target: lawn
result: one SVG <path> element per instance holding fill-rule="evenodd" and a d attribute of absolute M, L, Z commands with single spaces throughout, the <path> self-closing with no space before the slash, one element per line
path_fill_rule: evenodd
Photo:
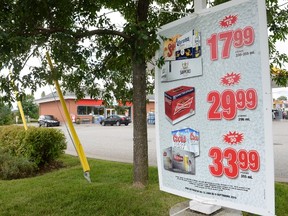
<path fill-rule="evenodd" d="M 91 170 L 91 183 L 84 179 L 82 169 L 77 158 L 70 156 L 64 156 L 63 160 L 68 167 L 39 176 L 25 179 L 6 181 L 0 181 L 0 215 L 30 215 L 70 215 L 98 215 L 116 216 L 141 215 L 145 216 L 152 215 L 169 215 L 169 211 L 170 207 L 177 203 L 186 199 L 163 192 L 159 191 L 157 172 L 156 168 L 149 168 L 149 186 L 145 190 L 132 187 L 132 165 L 130 164 L 112 162 L 90 159 L 89 162 Z"/>
<path fill-rule="evenodd" d="M 0 212 L 1 216 L 24 215 L 64 215 L 74 216 L 79 215 L 116 216 L 128 216 L 132 215 L 139 216 L 154 216 L 169 215 L 169 211 L 172 206 L 187 199 L 159 191 L 157 168 L 153 167 L 149 167 L 149 186 L 145 189 L 137 189 L 132 186 L 132 165 L 128 164 L 91 159 L 88 160 L 91 168 L 91 183 L 84 179 L 82 169 L 79 163 L 78 158 L 66 155 L 62 159 L 67 167 L 56 171 L 35 177 L 17 180 L 5 181 L 0 181 Z M 288 197 L 288 184 L 276 183 L 276 215 L 287 215 L 288 209 L 287 203 Z"/>

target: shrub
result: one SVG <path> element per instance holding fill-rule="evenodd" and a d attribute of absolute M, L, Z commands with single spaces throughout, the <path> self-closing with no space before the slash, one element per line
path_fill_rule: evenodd
<path fill-rule="evenodd" d="M 22 127 L 18 126 L 6 126 L 4 127 L 0 127 L 0 147 L 3 151 L 7 153 L 12 157 L 26 158 L 29 161 L 33 163 L 38 167 L 48 164 L 54 161 L 62 154 L 66 148 L 66 139 L 64 134 L 60 130 L 52 128 L 45 128 L 29 127 L 27 131 Z"/>
<path fill-rule="evenodd" d="M 0 101 L 0 125 L 9 125 L 13 123 L 12 117 L 12 113 L 10 107 L 7 105 L 2 103 L 2 101 Z"/>
<path fill-rule="evenodd" d="M 4 151 L 8 152 L 13 156 L 19 156 L 23 155 L 26 150 L 25 151 L 25 146 L 23 141 L 25 137 L 25 130 L 23 127 L 17 126 L 4 126 L 0 127 L 0 146 Z"/>
<path fill-rule="evenodd" d="M 25 150 L 26 148 L 25 156 L 31 161 L 35 163 L 38 167 L 52 162 L 58 158 L 63 153 L 67 146 L 65 136 L 60 130 L 52 128 L 41 128 L 31 127 L 26 131 L 24 140 Z"/>
<path fill-rule="evenodd" d="M 3 151 L 5 150 L 0 150 L 0 179 L 6 180 L 22 178 L 29 177 L 35 175 L 37 168 L 36 164 L 23 157 L 24 156 L 20 157 L 13 156 L 7 152 Z"/>

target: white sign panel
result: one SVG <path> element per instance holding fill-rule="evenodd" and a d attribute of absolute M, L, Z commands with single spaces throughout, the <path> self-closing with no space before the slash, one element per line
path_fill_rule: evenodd
<path fill-rule="evenodd" d="M 271 92 L 270 85 L 265 0 L 240 0 L 226 3 L 211 9 L 205 9 L 197 13 L 163 26 L 159 32 L 159 37 L 163 40 L 156 58 L 164 60 L 164 65 L 156 70 L 156 111 L 157 149 L 160 186 L 161 190 L 192 199 L 201 198 L 219 205 L 263 215 L 274 215 L 274 175 L 272 135 Z"/>

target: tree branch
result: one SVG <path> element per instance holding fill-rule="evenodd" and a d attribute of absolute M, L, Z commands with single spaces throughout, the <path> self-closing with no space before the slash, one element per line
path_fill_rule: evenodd
<path fill-rule="evenodd" d="M 125 39 L 125 40 L 129 40 L 130 38 L 131 37 L 122 32 L 114 30 L 102 29 L 96 29 L 88 31 L 82 31 L 74 32 L 70 30 L 59 28 L 48 28 L 39 27 L 35 28 L 35 31 L 23 33 L 19 33 L 22 35 L 34 36 L 35 35 L 49 35 L 57 33 L 64 33 L 70 35 L 76 39 L 79 39 L 96 35 L 112 35 L 119 36 Z"/>
<path fill-rule="evenodd" d="M 75 33 L 75 37 L 77 38 L 90 37 L 88 36 L 99 35 L 114 35 L 119 36 L 127 40 L 131 39 L 129 38 L 131 37 L 126 34 L 122 32 L 114 30 L 102 29 L 94 29 L 96 30 L 92 30 L 84 32 L 79 33 Z"/>

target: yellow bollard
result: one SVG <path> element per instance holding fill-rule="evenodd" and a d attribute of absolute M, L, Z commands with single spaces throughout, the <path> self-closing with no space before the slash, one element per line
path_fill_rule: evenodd
<path fill-rule="evenodd" d="M 21 101 L 17 101 L 17 105 L 20 112 L 20 113 L 22 120 L 25 130 L 27 130 L 28 129 L 26 121 L 24 114 L 24 113 Z"/>
<path fill-rule="evenodd" d="M 57 92 L 59 96 L 62 107 L 63 108 L 67 123 L 71 133 L 72 137 L 74 141 L 74 144 L 80 160 L 82 167 L 84 171 L 84 176 L 90 183 L 90 177 L 89 173 L 90 169 L 86 156 L 77 134 L 75 130 L 74 126 L 71 119 L 65 102 L 58 80 L 53 80 L 56 87 Z M 54 72 L 54 68 L 50 57 L 48 52 L 46 52 L 46 56 L 52 73 Z"/>
<path fill-rule="evenodd" d="M 26 131 L 28 129 L 24 113 L 21 101 L 17 100 L 17 105 L 22 119 L 23 125 Z M 18 93 L 16 90 L 15 93 L 16 97 L 18 94 Z M 12 86 L 14 86 L 14 82 L 12 80 L 11 83 L 12 81 Z M 10 77 L 12 73 L 10 70 Z"/>

